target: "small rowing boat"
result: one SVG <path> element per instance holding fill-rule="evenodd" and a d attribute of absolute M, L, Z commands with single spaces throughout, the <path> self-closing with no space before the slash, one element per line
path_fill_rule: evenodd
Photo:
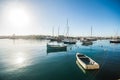
<path fill-rule="evenodd" d="M 83 54 L 77 53 L 76 52 L 76 56 L 77 60 L 81 65 L 84 69 L 89 70 L 99 69 L 99 64 L 93 60 L 89 57 Z"/>

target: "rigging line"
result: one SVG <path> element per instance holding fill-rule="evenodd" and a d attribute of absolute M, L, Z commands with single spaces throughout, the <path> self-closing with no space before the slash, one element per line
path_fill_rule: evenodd
<path fill-rule="evenodd" d="M 104 57 L 103 61 L 104 60 L 101 64 L 101 66 L 99 70 L 98 70 L 94 73 L 92 75 L 96 76 L 100 70 L 101 70 L 105 62 L 105 60 L 107 57 L 106 52 L 107 54 L 107 50 L 105 48 L 104 50 L 104 54 L 103 57 L 104 55 L 103 59 Z M 91 75 L 91 77 L 92 77 L 92 76 Z M 94 77 L 93 76 L 93 78 L 94 78 Z M 87 79 L 86 78 L 86 80 L 87 80 Z"/>
<path fill-rule="evenodd" d="M 98 73 L 98 71 L 99 73 L 102 68 L 105 62 L 105 58 L 106 59 L 108 55 L 107 56 L 107 52 L 104 48 L 104 58 L 102 63 L 101 64 L 100 69 L 95 73 L 95 77 Z"/>

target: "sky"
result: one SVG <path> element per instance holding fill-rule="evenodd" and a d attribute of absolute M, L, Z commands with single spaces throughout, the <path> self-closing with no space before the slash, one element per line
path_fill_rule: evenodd
<path fill-rule="evenodd" d="M 58 36 L 58 27 L 59 29 L 59 35 L 65 35 L 67 31 L 67 21 L 68 19 L 69 32 L 69 36 L 91 36 L 91 26 L 92 28 L 92 36 L 116 36 L 114 35 L 120 36 L 120 0 L 0 0 L 0 35 L 10 35 L 14 34 L 19 35 L 52 35 L 52 31 L 54 27 L 54 35 Z"/>

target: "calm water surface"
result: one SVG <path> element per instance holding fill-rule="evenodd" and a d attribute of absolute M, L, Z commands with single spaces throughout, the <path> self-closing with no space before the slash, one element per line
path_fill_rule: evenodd
<path fill-rule="evenodd" d="M 75 45 L 68 45 L 67 51 L 65 52 L 55 52 L 47 53 L 46 48 L 46 43 L 49 41 L 33 40 L 17 40 L 1 39 L 0 42 L 0 80 L 116 80 L 120 79 L 120 44 L 110 44 L 108 40 L 95 41 L 93 45 L 91 46 L 82 46 L 80 42 L 79 42 Z M 79 52 L 85 54 L 93 59 L 100 64 L 100 68 L 99 70 L 91 71 L 85 71 L 79 64 L 76 60 L 76 52 Z"/>

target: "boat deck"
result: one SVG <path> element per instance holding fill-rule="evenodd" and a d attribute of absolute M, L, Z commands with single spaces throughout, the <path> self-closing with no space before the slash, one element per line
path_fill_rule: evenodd
<path fill-rule="evenodd" d="M 83 57 L 87 57 L 85 55 L 81 54 L 78 55 L 79 58 Z"/>
<path fill-rule="evenodd" d="M 90 59 L 88 58 L 78 58 L 81 59 L 85 64 L 89 65 L 87 64 L 91 64 Z"/>

